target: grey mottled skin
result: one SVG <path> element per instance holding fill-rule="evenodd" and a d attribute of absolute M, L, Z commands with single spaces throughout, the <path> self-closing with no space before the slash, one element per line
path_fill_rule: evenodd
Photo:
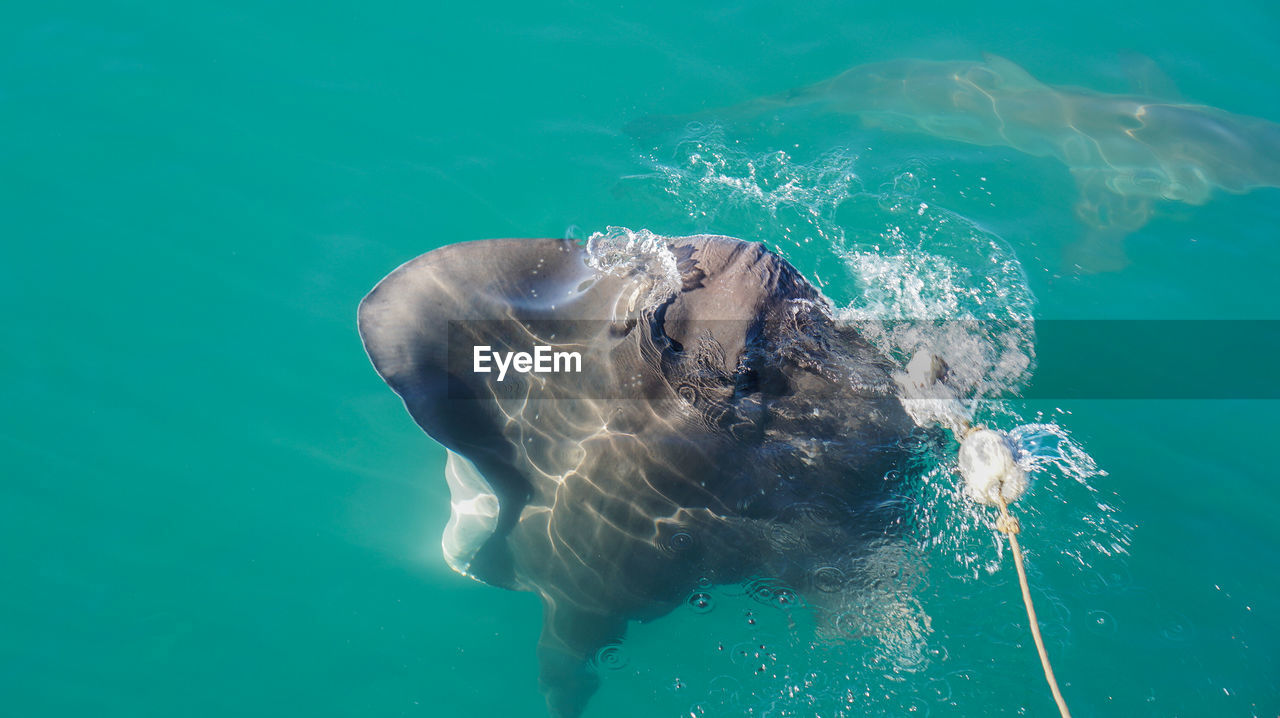
<path fill-rule="evenodd" d="M 641 273 L 605 273 L 589 267 L 586 249 L 572 241 L 505 239 L 455 244 L 424 254 L 388 275 L 360 304 L 360 334 L 376 368 L 429 436 L 475 463 L 501 501 L 498 528 L 471 562 L 470 575 L 496 586 L 537 592 L 544 603 L 544 627 L 538 648 L 542 686 L 552 716 L 578 717 L 598 683 L 591 661 L 601 648 L 622 638 L 628 621 L 660 617 L 689 596 L 701 578 L 725 584 L 760 575 L 779 578 L 801 593 L 813 593 L 815 568 L 838 566 L 864 541 L 887 532 L 892 473 L 913 426 L 895 396 L 888 362 L 851 329 L 836 325 L 820 295 L 794 268 L 759 244 L 707 236 L 667 240 L 678 261 L 679 286 L 648 296 L 654 279 Z M 448 361 L 449 343 L 525 347 L 535 338 L 583 351 L 583 373 L 551 378 L 476 374 Z"/>

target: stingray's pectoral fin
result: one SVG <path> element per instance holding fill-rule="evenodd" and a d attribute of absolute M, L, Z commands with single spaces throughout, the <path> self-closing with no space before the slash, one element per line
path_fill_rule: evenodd
<path fill-rule="evenodd" d="M 1071 171 L 1081 192 L 1073 210 L 1084 228 L 1081 238 L 1064 250 L 1064 262 L 1076 271 L 1088 274 L 1117 271 L 1127 266 L 1128 261 L 1123 244 L 1126 237 L 1144 226 L 1152 217 L 1154 200 L 1146 193 L 1139 191 L 1122 191 L 1116 188 L 1130 188 L 1136 186 L 1131 176 L 1110 168 L 1076 168 Z"/>
<path fill-rule="evenodd" d="M 1074 168 L 1072 173 L 1080 193 L 1074 209 L 1077 218 L 1089 228 L 1101 232 L 1117 232 L 1128 234 L 1138 230 L 1150 220 L 1153 212 L 1153 202 L 1149 193 L 1135 189 L 1139 185 L 1130 174 L 1109 168 Z"/>
<path fill-rule="evenodd" d="M 600 681 L 596 668 L 596 658 L 605 647 L 620 642 L 626 630 L 626 619 L 586 612 L 571 606 L 557 605 L 552 599 L 544 597 L 544 619 L 538 650 L 540 669 L 539 682 L 551 715 L 555 718 L 576 718 L 581 715 L 589 698 L 596 692 Z"/>

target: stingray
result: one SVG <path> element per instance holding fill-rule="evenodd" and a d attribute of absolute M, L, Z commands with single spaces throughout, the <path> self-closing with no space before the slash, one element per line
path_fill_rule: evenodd
<path fill-rule="evenodd" d="M 863 125 L 981 146 L 1011 148 L 1029 155 L 1056 159 L 1068 168 L 1079 190 L 1074 209 L 1094 245 L 1103 237 L 1120 238 L 1145 226 L 1159 200 L 1203 205 L 1218 191 L 1239 194 L 1261 187 L 1280 187 L 1280 125 L 1267 120 L 1156 95 L 1159 84 L 1140 83 L 1135 94 L 1115 94 L 1043 83 L 1009 59 L 987 54 L 982 61 L 940 61 L 905 59 L 858 65 L 826 80 L 725 108 L 682 117 L 633 122 L 631 133 L 641 135 L 677 121 L 733 121 L 794 113 L 842 116 Z"/>
<path fill-rule="evenodd" d="M 544 608 L 538 651 L 540 682 L 550 713 L 558 718 L 579 716 L 598 683 L 594 657 L 623 638 L 628 623 L 661 617 L 705 586 L 769 577 L 815 599 L 840 589 L 838 577 L 855 572 L 858 547 L 893 530 L 898 473 L 915 432 L 890 375 L 895 366 L 852 328 L 834 320 L 828 302 L 795 268 L 761 244 L 715 236 L 669 238 L 634 236 L 622 243 L 537 239 L 495 239 L 444 246 L 406 263 L 381 281 L 359 305 L 359 332 L 372 363 L 424 431 L 447 449 L 446 475 L 453 510 L 442 541 L 446 560 L 457 572 L 493 586 L 537 593 Z"/>

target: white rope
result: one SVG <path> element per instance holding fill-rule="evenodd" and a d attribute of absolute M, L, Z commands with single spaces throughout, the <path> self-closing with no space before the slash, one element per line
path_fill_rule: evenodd
<path fill-rule="evenodd" d="M 1070 713 L 1058 686 L 1044 643 L 1035 611 L 1026 574 L 1023 554 L 1017 537 L 1021 529 L 1020 522 L 1008 511 L 1008 505 L 1022 496 L 1029 486 L 1029 477 L 1015 459 L 1012 446 L 1006 434 L 985 427 L 972 425 L 971 415 L 964 407 L 952 388 L 945 383 L 946 363 L 939 357 L 921 352 L 911 360 L 905 373 L 894 377 L 905 395 L 904 406 L 918 424 L 938 423 L 954 432 L 961 443 L 957 462 L 966 483 L 966 494 L 977 503 L 998 507 L 1001 513 L 995 526 L 1009 538 L 1030 627 L 1045 676 L 1062 718 L 1070 718 Z"/>

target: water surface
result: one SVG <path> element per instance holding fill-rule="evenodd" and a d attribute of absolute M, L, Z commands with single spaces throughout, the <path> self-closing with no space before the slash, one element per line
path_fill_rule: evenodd
<path fill-rule="evenodd" d="M 544 715 L 532 656 L 540 614 L 536 598 L 476 585 L 448 571 L 437 543 L 448 516 L 443 450 L 420 434 L 362 354 L 353 321 L 358 300 L 388 270 L 421 252 L 459 240 L 499 236 L 583 236 L 617 225 L 675 235 L 703 231 L 760 239 L 784 254 L 849 314 L 955 308 L 980 295 L 1043 319 L 1276 319 L 1280 191 L 1213 192 L 1203 204 L 1157 200 L 1140 226 L 1091 238 L 1074 209 L 1081 192 L 1063 162 L 1017 150 L 806 115 L 701 128 L 640 143 L 623 129 L 642 116 L 696 114 L 807 86 L 869 62 L 1008 59 L 1048 86 L 1164 99 L 1277 122 L 1280 16 L 1269 3 L 1229 2 L 1191 8 L 1092 2 L 1062 7 L 747 3 L 697 9 L 671 2 L 429 7 L 51 2 L 11 8 L 0 30 L 1 290 L 10 312 L 3 352 L 0 524 L 5 551 L 0 694 L 17 715 Z M 1019 401 L 986 407 L 990 421 L 1070 437 L 1069 461 L 1048 467 L 1026 502 L 1031 573 L 1055 664 L 1076 715 L 1275 715 L 1280 708 L 1274 401 Z M 634 630 L 588 715 L 645 716 L 781 714 L 1052 715 L 1007 559 L 974 514 L 950 507 L 944 466 L 921 489 L 917 545 L 867 569 L 889 587 L 865 608 L 878 631 L 815 647 L 805 616 L 724 587 L 713 612 L 682 611 Z M 1073 263 L 1098 256 L 1091 274 Z"/>

